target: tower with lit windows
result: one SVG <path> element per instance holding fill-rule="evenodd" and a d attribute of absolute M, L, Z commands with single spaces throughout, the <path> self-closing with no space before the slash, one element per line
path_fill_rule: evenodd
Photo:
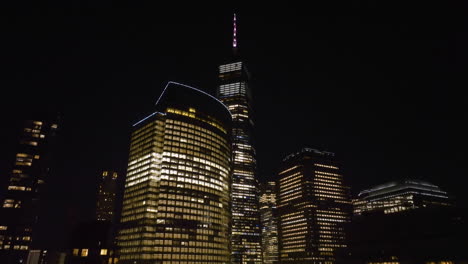
<path fill-rule="evenodd" d="M 218 99 L 222 101 L 231 112 L 233 121 L 232 132 L 233 167 L 232 184 L 232 231 L 231 235 L 232 257 L 232 263 L 241 264 L 253 264 L 262 263 L 261 240 L 260 217 L 258 201 L 259 196 L 258 183 L 256 177 L 256 164 L 255 149 L 253 143 L 252 97 L 249 85 L 250 76 L 245 63 L 240 57 L 238 51 L 236 17 L 234 13 L 233 45 L 233 57 L 228 63 L 220 65 L 218 74 L 219 82 L 216 93 Z"/>
<path fill-rule="evenodd" d="M 37 227 L 40 215 L 41 197 L 44 193 L 45 187 L 51 171 L 52 161 L 52 155 L 54 151 L 54 143 L 58 126 L 56 119 L 48 120 L 39 120 L 28 120 L 24 122 L 20 132 L 19 140 L 6 192 L 0 208 L 0 263 L 25 263 L 29 251 L 33 245 L 37 244 Z"/>
<path fill-rule="evenodd" d="M 305 148 L 300 151 L 290 155 L 285 158 L 277 177 L 278 189 L 279 239 L 279 253 L 280 263 L 302 263 L 336 263 L 337 258 L 344 252 L 347 247 L 345 231 L 345 225 L 350 221 L 351 205 L 348 188 L 343 181 L 343 176 L 334 157 L 334 153 L 309 148 Z"/>
<path fill-rule="evenodd" d="M 262 230 L 262 242 L 263 264 L 273 264 L 277 263 L 278 259 L 278 227 L 277 204 L 277 200 L 276 181 L 270 181 L 260 185 L 261 194 L 260 195 L 260 207 Z"/>
<path fill-rule="evenodd" d="M 230 262 L 230 245 L 229 241 L 230 217 L 231 149 L 231 115 L 228 109 L 216 98 L 195 88 L 169 81 L 156 104 L 154 112 L 133 125 L 120 225 L 117 240 L 120 253 L 119 263 L 144 264 L 154 263 L 169 264 L 208 263 L 226 264 Z"/>

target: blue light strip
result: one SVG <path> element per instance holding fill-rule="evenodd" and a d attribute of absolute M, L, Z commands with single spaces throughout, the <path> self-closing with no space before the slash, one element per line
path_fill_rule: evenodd
<path fill-rule="evenodd" d="M 157 112 L 155 112 L 151 114 L 141 120 L 134 124 L 133 123 L 133 127 L 139 124 L 149 118 L 155 115 L 156 114 L 166 115 L 164 114 L 166 113 Z"/>
<path fill-rule="evenodd" d="M 224 103 L 223 103 L 215 97 L 199 89 L 183 84 L 172 81 L 169 81 L 165 87 L 163 91 L 158 99 L 155 104 L 156 105 L 158 104 L 164 93 L 169 85 L 169 84 L 173 84 L 181 86 L 192 89 L 196 91 L 200 92 L 212 98 L 221 104 L 228 111 L 232 119 L 232 115 L 230 111 Z"/>

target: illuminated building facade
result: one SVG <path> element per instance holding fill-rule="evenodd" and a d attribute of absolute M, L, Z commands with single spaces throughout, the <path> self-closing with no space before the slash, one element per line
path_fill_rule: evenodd
<path fill-rule="evenodd" d="M 360 215 L 364 213 L 378 212 L 382 212 L 386 214 L 395 213 L 402 211 L 425 207 L 450 206 L 451 204 L 448 194 L 437 186 L 428 182 L 419 180 L 412 180 L 408 179 L 406 180 L 391 182 L 376 186 L 370 189 L 361 191 L 358 195 L 358 199 L 354 200 L 354 215 Z"/>
<path fill-rule="evenodd" d="M 347 245 L 345 238 L 345 225 L 350 221 L 351 206 L 348 187 L 344 184 L 342 175 L 333 153 L 309 148 L 305 148 L 300 151 L 286 157 L 278 174 L 277 181 L 278 185 L 279 243 L 279 253 L 280 263 L 301 263 L 328 264 L 337 263 L 337 259 L 346 251 Z"/>
<path fill-rule="evenodd" d="M 117 172 L 111 171 L 103 171 L 100 178 L 99 185 L 97 200 L 96 213 L 96 220 L 101 221 L 113 221 L 113 218 L 115 210 L 115 202 L 117 190 L 117 182 L 118 176 Z"/>
<path fill-rule="evenodd" d="M 261 184 L 260 207 L 261 220 L 262 228 L 262 248 L 263 258 L 264 264 L 273 264 L 278 262 L 278 224 L 277 213 L 276 182 L 272 181 Z"/>
<path fill-rule="evenodd" d="M 54 141 L 58 127 L 56 120 L 51 122 L 42 120 L 29 120 L 25 121 L 20 134 L 19 141 L 5 197 L 2 202 L 0 225 L 0 263 L 25 263 L 28 253 L 33 244 L 33 240 L 37 237 L 36 229 L 39 218 L 41 197 L 50 174 L 52 162 L 52 154 L 54 150 Z"/>
<path fill-rule="evenodd" d="M 253 142 L 252 98 L 249 83 L 249 75 L 245 63 L 239 58 L 237 50 L 236 29 L 236 18 L 234 14 L 234 33 L 233 44 L 234 58 L 228 63 L 219 66 L 219 72 L 218 74 L 220 83 L 216 92 L 217 96 L 227 107 L 231 111 L 233 124 L 232 129 L 233 170 L 232 181 L 232 231 L 231 235 L 232 259 L 232 263 L 238 264 L 253 264 L 262 263 L 260 217 L 258 200 L 259 196 L 258 185 L 256 177 L 256 160 Z"/>
<path fill-rule="evenodd" d="M 231 115 L 228 109 L 217 99 L 195 88 L 173 82 L 169 82 L 156 103 L 155 112 L 133 125 L 120 225 L 117 240 L 120 253 L 119 263 L 148 264 L 230 263 L 230 217 L 231 149 Z"/>

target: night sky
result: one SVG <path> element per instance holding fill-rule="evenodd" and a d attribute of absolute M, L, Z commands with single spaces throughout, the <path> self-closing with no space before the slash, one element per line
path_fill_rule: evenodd
<path fill-rule="evenodd" d="M 63 118 L 61 134 L 60 164 L 55 171 L 54 181 L 50 183 L 56 210 L 51 221 L 59 231 L 66 232 L 65 222 L 72 220 L 77 222 L 93 217 L 96 185 L 101 169 L 114 169 L 122 173 L 126 171 L 131 125 L 150 112 L 167 81 L 177 81 L 214 93 L 217 81 L 217 67 L 231 55 L 232 13 L 237 11 L 239 47 L 252 74 L 259 175 L 260 180 L 272 179 L 283 156 L 307 146 L 335 152 L 354 194 L 365 188 L 392 180 L 406 178 L 424 179 L 437 185 L 454 196 L 461 205 L 468 205 L 468 197 L 465 190 L 468 176 L 467 149 L 467 94 L 468 29 L 467 8 L 463 3 L 412 4 L 407 2 L 341 1 L 330 3 L 307 2 L 308 6 L 281 5 L 255 6 L 199 5 L 162 6 L 153 1 L 132 4 L 99 0 L 90 2 L 68 1 L 47 6 L 12 7 L 3 9 L 0 24 L 0 76 L 1 98 L 0 177 L 3 187 L 8 179 L 8 169 L 12 163 L 19 120 L 32 112 L 59 110 Z"/>

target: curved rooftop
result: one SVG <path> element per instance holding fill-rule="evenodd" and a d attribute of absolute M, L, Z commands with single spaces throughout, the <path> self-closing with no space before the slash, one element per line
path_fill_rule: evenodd
<path fill-rule="evenodd" d="M 154 115 L 159 114 L 165 114 L 167 107 L 176 107 L 187 108 L 192 107 L 206 114 L 216 118 L 225 123 L 230 123 L 232 120 L 232 116 L 228 108 L 223 103 L 213 96 L 201 90 L 188 85 L 183 84 L 171 81 L 169 80 L 155 104 L 157 110 L 133 125 L 135 126 Z"/>

